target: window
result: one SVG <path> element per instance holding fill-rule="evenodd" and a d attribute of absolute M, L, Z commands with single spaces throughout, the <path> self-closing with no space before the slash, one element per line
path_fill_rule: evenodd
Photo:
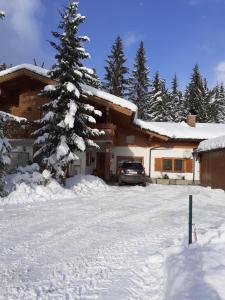
<path fill-rule="evenodd" d="M 135 136 L 133 135 L 129 135 L 127 136 L 126 137 L 126 144 L 134 144 L 135 142 Z"/>
<path fill-rule="evenodd" d="M 192 173 L 193 165 L 192 167 L 193 161 L 192 159 L 178 158 L 156 158 L 155 161 L 155 171 L 164 172 L 184 173 Z"/>
<path fill-rule="evenodd" d="M 173 162 L 172 159 L 163 159 L 163 171 L 172 171 L 173 167 L 172 169 Z"/>
<path fill-rule="evenodd" d="M 182 162 L 185 162 L 181 159 L 175 159 L 174 162 L 174 172 L 182 172 L 184 168 L 183 165 L 184 163 Z"/>

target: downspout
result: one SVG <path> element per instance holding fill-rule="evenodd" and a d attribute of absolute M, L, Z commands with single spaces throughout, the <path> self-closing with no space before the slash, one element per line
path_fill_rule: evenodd
<path fill-rule="evenodd" d="M 197 148 L 194 148 L 193 151 L 192 156 L 193 154 L 193 177 L 192 184 L 194 184 L 195 180 L 195 174 L 196 176 L 195 171 L 195 166 L 196 166 L 195 162 L 197 159 L 197 150 L 196 152 Z"/>

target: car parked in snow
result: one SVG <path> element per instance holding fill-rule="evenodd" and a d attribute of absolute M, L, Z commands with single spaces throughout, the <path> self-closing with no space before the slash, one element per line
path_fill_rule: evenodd
<path fill-rule="evenodd" d="M 143 163 L 132 161 L 127 161 L 122 163 L 118 170 L 118 184 L 121 185 L 125 183 L 134 184 L 141 184 L 144 186 L 146 186 L 146 179 L 145 170 L 142 164 Z"/>

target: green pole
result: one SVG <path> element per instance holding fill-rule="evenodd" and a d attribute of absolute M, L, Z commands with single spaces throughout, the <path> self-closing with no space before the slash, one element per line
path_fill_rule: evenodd
<path fill-rule="evenodd" d="M 193 198 L 192 195 L 189 195 L 189 245 L 192 244 L 192 202 Z"/>

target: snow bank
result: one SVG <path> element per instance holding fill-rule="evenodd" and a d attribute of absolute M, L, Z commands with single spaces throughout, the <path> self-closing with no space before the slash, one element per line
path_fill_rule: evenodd
<path fill-rule="evenodd" d="M 2 198 L 0 201 L 0 205 L 9 204 L 17 204 L 28 203 L 44 201 L 61 199 L 65 199 L 74 197 L 74 195 L 72 191 L 65 189 L 56 181 L 52 179 L 49 184 L 45 186 L 41 185 L 29 184 L 23 182 L 19 184 L 16 184 L 15 189 L 12 193 L 9 194 L 6 198 Z"/>
<path fill-rule="evenodd" d="M 165 299 L 169 300 L 192 299 L 224 299 L 225 291 L 224 281 L 225 275 L 225 267 L 224 269 L 225 261 L 224 251 L 225 243 L 225 224 L 222 225 L 202 234 L 198 235 L 199 239 L 198 243 L 195 243 L 189 246 L 185 245 L 180 249 L 179 248 L 175 249 L 173 254 L 169 256 L 166 263 L 167 273 L 167 285 Z"/>
<path fill-rule="evenodd" d="M 216 138 L 210 139 L 209 139 L 200 143 L 198 148 L 197 151 L 200 152 L 213 150 L 218 149 L 225 149 L 225 136 L 221 136 Z"/>
<path fill-rule="evenodd" d="M 81 194 L 86 193 L 93 193 L 108 190 L 109 187 L 107 185 L 103 180 L 95 176 L 89 175 L 77 175 L 71 178 L 67 179 L 66 184 L 66 188 L 60 185 L 57 181 L 53 179 L 49 179 L 49 183 L 44 186 L 45 176 L 39 172 L 39 166 L 36 164 L 23 168 L 19 168 L 17 173 L 7 176 L 7 191 L 11 193 L 6 197 L 0 199 L 0 205 L 9 204 L 13 204 L 30 203 L 39 201 L 43 201 L 72 198 L 76 197 Z"/>
<path fill-rule="evenodd" d="M 94 193 L 100 191 L 104 191 L 109 189 L 109 187 L 103 180 L 98 177 L 91 175 L 76 175 L 76 176 L 69 178 L 66 183 L 67 188 L 68 188 L 72 190 L 77 194 L 82 193 Z"/>

